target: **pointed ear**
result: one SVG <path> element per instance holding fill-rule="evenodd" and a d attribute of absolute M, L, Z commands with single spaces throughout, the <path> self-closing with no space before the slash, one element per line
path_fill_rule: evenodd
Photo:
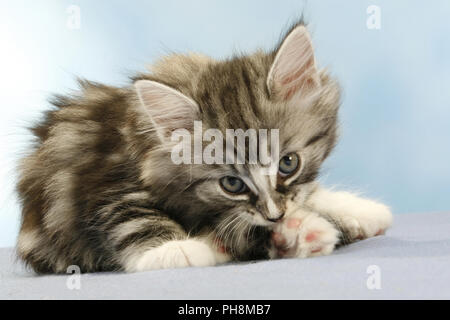
<path fill-rule="evenodd" d="M 304 25 L 299 25 L 290 32 L 283 41 L 278 50 L 268 75 L 267 82 L 267 86 L 271 97 L 282 100 L 288 100 L 293 97 L 296 93 L 307 93 L 320 86 L 319 76 L 315 65 L 315 61 L 313 49 L 309 34 Z"/>
<path fill-rule="evenodd" d="M 141 103 L 148 113 L 154 125 L 159 137 L 162 141 L 170 140 L 170 135 L 172 131 L 183 128 L 192 131 L 196 117 L 199 113 L 198 105 L 191 99 L 180 92 L 167 86 L 157 82 L 148 80 L 138 80 L 134 85 Z"/>

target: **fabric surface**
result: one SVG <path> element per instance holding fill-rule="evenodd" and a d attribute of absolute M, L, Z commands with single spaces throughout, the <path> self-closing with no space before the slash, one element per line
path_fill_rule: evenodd
<path fill-rule="evenodd" d="M 338 249 L 331 256 L 305 259 L 291 259 L 233 264 L 203 268 L 191 268 L 153 271 L 133 274 L 114 273 L 83 274 L 80 279 L 81 289 L 68 289 L 67 282 L 74 279 L 66 275 L 50 276 L 36 276 L 24 270 L 20 263 L 14 263 L 14 250 L 6 248 L 0 249 L 0 299 L 7 299 L 399 299 L 450 299 L 450 212 L 437 214 L 412 214 L 395 216 L 393 228 L 388 231 L 387 235 L 369 239 Z"/>

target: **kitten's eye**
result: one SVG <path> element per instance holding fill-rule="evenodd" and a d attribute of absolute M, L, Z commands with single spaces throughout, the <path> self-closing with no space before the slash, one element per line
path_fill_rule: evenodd
<path fill-rule="evenodd" d="M 292 153 L 285 156 L 280 160 L 279 165 L 279 172 L 280 176 L 285 177 L 289 176 L 293 174 L 298 170 L 300 162 L 298 155 L 296 153 Z"/>
<path fill-rule="evenodd" d="M 248 190 L 246 184 L 240 179 L 235 177 L 229 176 L 227 176 L 220 179 L 220 184 L 222 188 L 226 191 L 230 193 L 238 194 L 246 192 Z"/>

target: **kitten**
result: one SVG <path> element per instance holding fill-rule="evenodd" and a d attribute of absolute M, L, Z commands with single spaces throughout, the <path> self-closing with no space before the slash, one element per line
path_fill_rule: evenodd
<path fill-rule="evenodd" d="M 120 271 L 134 272 L 154 269 L 193 266 L 208 266 L 229 261 L 289 257 L 309 257 L 329 254 L 337 245 L 381 234 L 391 225 L 392 216 L 387 206 L 344 192 L 335 192 L 324 189 L 315 181 L 322 163 L 334 147 L 337 136 L 337 116 L 339 104 L 339 86 L 325 71 L 317 69 L 310 38 L 304 24 L 298 23 L 288 31 L 276 49 L 268 53 L 260 52 L 219 62 L 200 55 L 172 55 L 164 58 L 152 66 L 150 72 L 137 75 L 129 87 L 118 88 L 80 80 L 81 93 L 71 96 L 57 96 L 52 102 L 56 108 L 46 113 L 44 120 L 32 129 L 36 139 L 34 150 L 21 162 L 18 189 L 23 208 L 22 221 L 17 247 L 19 256 L 38 273 L 63 273 L 71 265 L 78 265 L 83 272 Z M 279 129 L 280 162 L 275 174 L 266 174 L 263 164 L 176 164 L 170 159 L 174 144 L 170 134 L 180 127 L 193 132 L 193 121 L 201 121 L 204 129 L 216 128 L 225 134 L 227 129 Z"/>

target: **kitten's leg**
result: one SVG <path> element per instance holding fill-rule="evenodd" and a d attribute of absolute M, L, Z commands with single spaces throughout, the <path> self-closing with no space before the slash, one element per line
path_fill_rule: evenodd
<path fill-rule="evenodd" d="M 139 208 L 134 208 L 131 212 L 128 207 L 126 214 L 122 213 L 115 214 L 116 218 L 109 222 L 108 238 L 115 254 L 115 259 L 122 268 L 128 272 L 136 272 L 157 269 L 186 267 L 191 266 L 211 266 L 216 264 L 220 257 L 218 251 L 210 241 L 206 238 L 189 238 L 181 226 L 156 210 L 151 210 Z"/>
<path fill-rule="evenodd" d="M 325 216 L 337 224 L 338 227 L 342 229 L 344 238 L 343 242 L 351 242 L 357 240 L 375 236 L 383 234 L 387 228 L 391 226 L 392 222 L 392 215 L 388 207 L 372 200 L 362 198 L 348 192 L 335 192 L 327 190 L 319 186 L 311 195 L 307 201 L 307 206 L 312 210 Z"/>
<path fill-rule="evenodd" d="M 272 239 L 274 245 L 269 254 L 272 258 L 285 257 L 295 257 L 304 258 L 308 257 L 326 255 L 332 252 L 339 240 L 339 233 L 335 226 L 325 219 L 317 214 L 300 208 L 296 208 L 288 203 L 288 208 L 285 219 L 276 225 L 272 234 Z"/>

